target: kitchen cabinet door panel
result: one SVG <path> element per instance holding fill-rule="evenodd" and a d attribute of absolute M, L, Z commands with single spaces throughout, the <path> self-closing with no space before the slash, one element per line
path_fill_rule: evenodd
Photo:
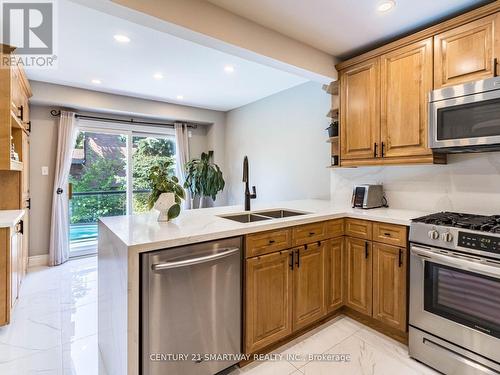
<path fill-rule="evenodd" d="M 346 242 L 346 304 L 347 306 L 364 314 L 371 316 L 372 312 L 372 248 L 371 242 L 365 240 L 347 237 Z"/>
<path fill-rule="evenodd" d="M 341 159 L 362 159 L 375 157 L 375 148 L 380 139 L 380 84 L 379 59 L 376 58 L 341 72 L 340 124 L 341 142 Z"/>
<path fill-rule="evenodd" d="M 402 331 L 406 331 L 406 308 L 407 304 L 406 297 L 406 276 L 407 270 L 406 263 L 406 249 L 383 244 L 373 243 L 373 317 L 384 323 Z"/>
<path fill-rule="evenodd" d="M 290 250 L 275 253 L 245 260 L 246 285 L 245 296 L 245 353 L 251 353 L 268 345 L 292 333 L 292 286 L 293 272 L 290 267 Z"/>
<path fill-rule="evenodd" d="M 431 150 L 427 147 L 428 133 L 428 94 L 432 89 L 433 62 L 432 37 L 394 51 L 382 56 L 381 61 L 381 151 L 383 157 L 389 157 L 414 156 L 431 154 Z"/>
<path fill-rule="evenodd" d="M 492 77 L 496 74 L 497 65 L 500 52 L 500 14 L 498 13 L 438 34 L 434 38 L 434 54 L 435 58 L 434 69 L 434 89 Z"/>
<path fill-rule="evenodd" d="M 343 283 L 344 277 L 344 262 L 345 258 L 344 253 L 344 238 L 337 238 L 328 241 L 325 246 L 326 256 L 325 254 L 326 266 L 325 278 L 326 284 L 326 293 L 327 297 L 326 302 L 327 312 L 333 312 L 342 306 L 344 302 L 344 287 Z"/>
<path fill-rule="evenodd" d="M 325 242 L 319 244 L 310 244 L 296 251 L 297 258 L 293 281 L 294 285 L 293 314 L 293 327 L 294 331 L 306 326 L 316 321 L 324 316 L 326 312 L 325 303 L 325 284 L 324 275 L 325 261 L 324 252 Z"/>

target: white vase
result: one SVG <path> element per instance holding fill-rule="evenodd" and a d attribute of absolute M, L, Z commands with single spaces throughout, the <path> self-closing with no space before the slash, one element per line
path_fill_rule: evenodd
<path fill-rule="evenodd" d="M 158 198 L 153 207 L 155 209 L 160 212 L 157 220 L 160 222 L 164 222 L 169 221 L 168 214 L 169 209 L 174 205 L 175 205 L 175 197 L 174 193 L 169 192 L 171 193 L 162 193 Z"/>

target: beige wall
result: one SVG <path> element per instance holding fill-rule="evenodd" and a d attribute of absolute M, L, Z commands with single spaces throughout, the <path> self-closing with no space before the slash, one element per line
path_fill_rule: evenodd
<path fill-rule="evenodd" d="M 75 108 L 82 112 L 87 112 L 92 108 L 96 111 L 120 114 L 124 114 L 126 110 L 133 111 L 135 117 L 174 119 L 206 122 L 208 125 L 200 125 L 197 129 L 193 129 L 190 141 L 190 150 L 192 157 L 197 157 L 204 151 L 211 149 L 215 151 L 216 161 L 224 169 L 224 140 L 225 116 L 223 112 L 213 111 L 146 100 L 77 89 L 69 87 L 32 82 L 34 94 L 32 101 L 30 112 L 32 124 L 30 170 L 31 177 L 30 186 L 32 202 L 30 229 L 30 256 L 48 254 L 52 194 L 57 142 L 57 118 L 50 115 L 50 110 L 61 108 L 57 103 L 67 108 Z M 41 166 L 49 166 L 49 176 L 41 176 Z M 222 205 L 226 203 L 225 194 L 221 194 L 215 204 Z"/>
<path fill-rule="evenodd" d="M 330 106 L 330 96 L 323 91 L 319 83 L 309 82 L 281 92 L 250 104 L 228 112 L 226 120 L 226 167 L 228 171 L 228 203 L 233 204 L 243 204 L 242 162 L 245 155 L 249 157 L 250 175 L 250 184 L 257 186 L 257 201 L 264 202 L 311 198 L 329 199 L 330 190 L 329 171 L 326 167 L 330 162 L 329 146 L 326 142 L 327 136 L 325 129 L 329 123 L 326 115 Z"/>

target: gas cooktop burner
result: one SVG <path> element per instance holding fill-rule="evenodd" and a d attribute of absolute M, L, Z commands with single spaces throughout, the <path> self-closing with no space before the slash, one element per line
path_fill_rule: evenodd
<path fill-rule="evenodd" d="M 487 216 L 448 212 L 437 213 L 429 215 L 411 220 L 414 222 L 419 222 L 434 225 L 446 226 L 494 233 L 500 233 L 500 215 Z"/>

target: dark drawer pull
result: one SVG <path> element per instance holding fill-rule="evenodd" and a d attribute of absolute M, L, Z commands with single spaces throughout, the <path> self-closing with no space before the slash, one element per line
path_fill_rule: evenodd
<path fill-rule="evenodd" d="M 297 268 L 300 268 L 300 250 L 296 250 L 296 254 L 297 258 L 296 262 Z"/>
<path fill-rule="evenodd" d="M 275 243 L 275 240 L 269 240 L 269 244 L 271 244 Z"/>
<path fill-rule="evenodd" d="M 403 253 L 402 249 L 399 249 L 398 267 L 400 267 L 398 268 L 402 267 L 403 263 Z"/>
<path fill-rule="evenodd" d="M 314 236 L 315 234 L 315 232 L 309 232 L 309 236 Z"/>
<path fill-rule="evenodd" d="M 384 233 L 384 235 L 389 237 L 392 235 L 389 233 Z"/>
<path fill-rule="evenodd" d="M 289 266 L 292 271 L 294 268 L 294 251 L 291 251 L 289 255 L 290 255 L 290 261 Z"/>
<path fill-rule="evenodd" d="M 368 242 L 365 242 L 365 258 L 367 259 L 369 257 Z"/>
<path fill-rule="evenodd" d="M 22 121 L 24 118 L 24 106 L 22 105 L 18 107 L 18 109 L 19 113 L 17 117 Z"/>

